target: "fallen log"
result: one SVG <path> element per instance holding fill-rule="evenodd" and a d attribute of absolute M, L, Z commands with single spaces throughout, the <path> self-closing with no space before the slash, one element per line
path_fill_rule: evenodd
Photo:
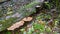
<path fill-rule="evenodd" d="M 11 15 L 5 16 L 2 18 L 2 20 L 0 20 L 0 31 L 2 31 L 6 29 L 12 25 L 13 24 L 19 21 L 25 17 L 30 16 L 28 15 L 32 14 L 36 12 L 35 10 L 35 6 L 38 5 L 44 1 L 41 2 L 40 0 L 36 1 L 34 1 L 26 5 L 20 7 L 16 12 Z M 4 13 L 4 15 L 5 15 L 5 14 Z M 5 19 L 3 19 L 3 18 L 4 18 Z"/>

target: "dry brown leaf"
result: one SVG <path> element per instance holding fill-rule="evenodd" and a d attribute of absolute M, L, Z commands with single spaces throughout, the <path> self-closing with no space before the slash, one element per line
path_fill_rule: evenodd
<path fill-rule="evenodd" d="M 11 26 L 12 27 L 7 28 L 7 30 L 13 30 L 17 28 L 18 28 L 24 24 L 24 21 L 20 21 L 16 23 Z"/>
<path fill-rule="evenodd" d="M 24 18 L 23 21 L 30 21 L 34 18 L 30 17 L 26 17 L 28 18 Z"/>

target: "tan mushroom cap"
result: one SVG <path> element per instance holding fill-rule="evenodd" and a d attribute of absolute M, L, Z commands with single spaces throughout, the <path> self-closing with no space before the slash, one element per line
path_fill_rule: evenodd
<path fill-rule="evenodd" d="M 6 29 L 9 30 L 15 30 L 15 29 L 20 27 L 21 26 L 26 22 L 23 21 L 30 21 L 34 18 L 30 17 L 26 17 L 28 18 L 23 18 L 21 21 L 17 22 L 8 28 Z"/>
<path fill-rule="evenodd" d="M 28 18 L 24 18 L 23 21 L 30 21 L 34 18 L 30 17 L 26 17 Z"/>
<path fill-rule="evenodd" d="M 7 30 L 13 30 L 17 28 L 18 28 L 24 24 L 24 21 L 20 21 L 16 23 L 11 26 L 12 27 L 7 28 Z"/>

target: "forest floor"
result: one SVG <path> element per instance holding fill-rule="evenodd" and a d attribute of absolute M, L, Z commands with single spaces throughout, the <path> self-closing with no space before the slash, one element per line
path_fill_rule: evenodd
<path fill-rule="evenodd" d="M 0 34 L 60 34 L 59 31 L 60 33 L 59 29 L 60 30 L 57 26 L 57 24 L 58 20 L 56 18 L 55 20 L 51 19 L 51 15 L 50 15 L 46 13 L 45 12 L 47 10 L 41 10 L 44 11 L 44 12 L 39 11 L 27 17 L 31 17 L 34 18 L 30 21 L 25 21 L 24 25 L 20 27 L 15 29 L 16 30 L 10 31 L 7 30 L 0 32 Z"/>

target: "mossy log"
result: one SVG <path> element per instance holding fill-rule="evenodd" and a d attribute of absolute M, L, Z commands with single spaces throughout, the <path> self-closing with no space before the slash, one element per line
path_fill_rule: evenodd
<path fill-rule="evenodd" d="M 0 2 L 3 2 L 8 0 L 0 0 Z"/>
<path fill-rule="evenodd" d="M 16 23 L 17 21 L 19 21 L 24 18 L 23 18 L 28 16 L 36 12 L 35 10 L 35 6 L 41 3 L 41 2 L 38 1 L 34 1 L 28 4 L 20 7 L 19 9 L 16 10 L 15 12 L 12 8 L 13 6 L 11 7 L 8 6 L 8 8 L 7 9 L 2 9 L 2 10 L 0 9 L 0 13 L 2 14 L 0 15 L 0 31 L 2 31 L 8 28 L 9 27 L 13 24 Z M 4 11 L 7 11 L 6 13 Z M 2 13 L 1 11 L 3 11 Z M 5 8 L 5 7 L 4 7 Z M 3 12 L 4 12 L 4 13 Z"/>

